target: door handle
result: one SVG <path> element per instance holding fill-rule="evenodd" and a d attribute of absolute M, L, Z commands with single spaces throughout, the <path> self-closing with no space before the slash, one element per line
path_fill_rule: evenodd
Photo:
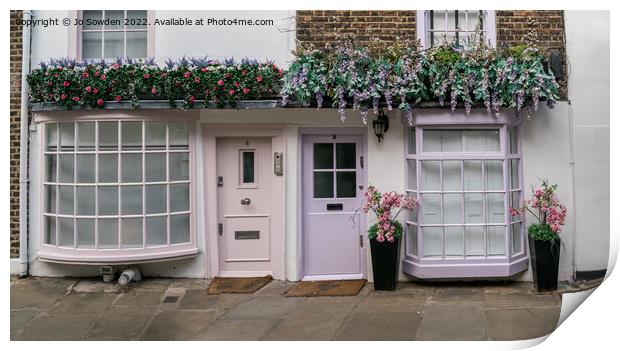
<path fill-rule="evenodd" d="M 251 202 L 252 201 L 248 198 L 245 198 L 241 200 L 241 205 L 249 205 Z"/>

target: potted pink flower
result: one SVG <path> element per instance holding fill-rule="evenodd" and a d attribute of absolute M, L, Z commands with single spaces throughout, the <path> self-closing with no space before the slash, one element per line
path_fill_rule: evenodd
<path fill-rule="evenodd" d="M 399 245 L 403 230 L 402 224 L 396 219 L 402 210 L 414 210 L 418 205 L 417 200 L 410 196 L 393 192 L 388 192 L 381 194 L 374 186 L 370 185 L 364 193 L 365 200 L 362 209 L 364 213 L 373 212 L 377 219 L 377 223 L 373 224 L 368 231 L 368 237 L 370 241 L 373 271 L 374 285 L 375 290 L 395 290 L 398 275 Z M 393 215 L 393 210 L 397 210 Z"/>
<path fill-rule="evenodd" d="M 526 210 L 533 215 L 537 222 L 529 225 L 528 230 L 530 257 L 534 281 L 537 291 L 543 291 L 556 290 L 557 288 L 560 248 L 561 240 L 559 235 L 561 230 L 561 226 L 565 224 L 565 220 L 567 212 L 566 207 L 560 203 L 556 193 L 557 185 L 549 185 L 548 180 L 543 180 L 541 186 L 534 189 L 531 197 L 523 203 L 522 207 L 518 208 L 510 208 L 510 215 L 517 216 L 523 215 Z"/>

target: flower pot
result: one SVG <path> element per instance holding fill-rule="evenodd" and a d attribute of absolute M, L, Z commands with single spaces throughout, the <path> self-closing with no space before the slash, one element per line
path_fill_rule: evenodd
<path fill-rule="evenodd" d="M 530 257 L 533 275 L 534 285 L 538 291 L 548 291 L 557 290 L 560 249 L 561 239 L 557 238 L 554 240 L 538 240 L 530 237 L 529 239 Z"/>
<path fill-rule="evenodd" d="M 386 240 L 382 242 L 378 242 L 375 238 L 370 240 L 374 285 L 374 290 L 395 290 L 398 277 L 398 268 L 400 248 L 400 238 L 395 238 L 394 242 L 389 242 Z"/>

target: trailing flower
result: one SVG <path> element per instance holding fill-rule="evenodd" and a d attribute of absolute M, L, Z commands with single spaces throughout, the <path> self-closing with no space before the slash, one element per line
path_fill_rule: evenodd
<path fill-rule="evenodd" d="M 287 104 L 289 96 L 294 94 L 299 101 L 308 102 L 312 100 L 316 100 L 318 108 L 322 107 L 324 98 L 327 94 L 327 80 L 328 74 L 327 61 L 324 52 L 311 48 L 299 48 L 294 54 L 296 58 L 291 64 L 285 75 L 281 93 L 283 100 L 283 105 Z"/>
<path fill-rule="evenodd" d="M 118 59 L 113 62 L 87 60 L 83 62 L 65 59 L 50 60 L 31 72 L 27 78 L 30 88 L 30 102 L 51 102 L 68 109 L 86 105 L 103 108 L 106 102 L 117 102 L 129 100 L 134 108 L 138 108 L 140 99 L 164 99 L 170 102 L 171 107 L 176 107 L 175 100 L 182 100 L 182 108 L 192 108 L 197 100 L 214 101 L 218 107 L 233 106 L 240 100 L 255 99 L 274 96 L 278 91 L 284 72 L 272 62 L 258 62 L 254 60 L 244 59 L 237 64 L 233 59 L 222 62 L 205 58 L 183 58 L 177 61 L 168 61 L 165 67 L 160 67 L 151 59 L 145 60 Z"/>
<path fill-rule="evenodd" d="M 393 242 L 395 238 L 399 238 L 402 234 L 403 230 L 402 224 L 396 219 L 402 210 L 413 210 L 417 208 L 418 204 L 417 200 L 409 195 L 399 194 L 395 192 L 387 192 L 382 194 L 373 186 L 370 184 L 364 194 L 364 204 L 361 210 L 365 213 L 371 212 L 375 214 L 377 221 L 368 231 L 368 239 L 376 239 L 379 243 L 384 241 Z M 392 210 L 399 209 L 393 216 L 392 211 Z"/>

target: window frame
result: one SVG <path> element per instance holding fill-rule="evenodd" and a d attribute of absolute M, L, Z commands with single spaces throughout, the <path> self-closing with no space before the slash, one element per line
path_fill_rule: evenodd
<path fill-rule="evenodd" d="M 423 49 L 430 49 L 430 44 L 428 38 L 428 32 L 430 28 L 430 10 L 417 10 L 416 15 L 416 30 L 417 36 Z M 489 47 L 496 48 L 496 16 L 494 10 L 479 10 L 483 12 L 483 25 L 485 38 L 485 42 L 491 46 Z M 445 30 L 440 31 L 445 33 Z"/>
<path fill-rule="evenodd" d="M 38 256 L 44 261 L 91 264 L 133 262 L 147 262 L 188 257 L 197 255 L 195 178 L 196 136 L 194 119 L 188 118 L 171 119 L 159 118 L 103 118 L 51 118 L 38 121 L 41 129 L 40 162 L 41 168 L 39 220 L 41 230 Z M 46 155 L 52 154 L 59 155 L 64 153 L 74 155 L 73 183 L 66 183 L 73 187 L 74 196 L 73 201 L 73 215 L 60 215 L 58 206 L 60 197 L 56 190 L 56 213 L 47 213 L 47 199 L 46 187 L 50 185 L 58 187 L 65 184 L 57 178 L 60 172 L 57 159 L 56 182 L 47 182 Z M 148 153 L 164 153 L 167 161 L 171 153 L 189 153 L 187 180 L 170 181 L 170 165 L 166 161 L 166 181 L 146 181 L 144 162 Z M 56 223 L 56 241 L 52 244 L 46 243 L 46 217 L 61 218 L 72 218 L 74 226 L 73 246 L 60 246 L 58 240 L 60 234 Z M 145 185 L 160 184 L 166 185 L 166 194 L 167 204 L 165 213 L 146 214 L 145 194 Z M 142 214 L 122 214 L 122 197 L 121 193 L 122 185 L 138 185 L 142 186 Z M 123 154 L 142 154 L 143 165 L 141 182 L 123 182 L 120 176 L 122 172 L 121 163 Z M 131 247 L 123 246 L 121 224 L 123 218 L 142 218 L 142 243 L 140 247 Z M 114 218 L 118 220 L 118 241 L 115 248 L 103 248 L 99 246 L 98 223 L 99 218 Z M 138 150 L 122 150 L 122 127 L 120 127 L 123 122 L 142 122 L 142 147 Z M 145 142 L 147 122 L 166 122 L 166 149 L 147 150 Z M 102 186 L 116 186 L 118 190 L 117 196 L 118 206 L 116 215 L 100 215 L 98 211 L 98 189 Z M 146 218 L 162 216 L 167 217 L 166 244 L 147 244 Z M 116 182 L 98 183 L 98 155 L 113 154 L 117 155 L 118 172 Z M 76 178 L 77 172 L 77 155 L 90 154 L 95 155 L 95 183 L 78 183 Z M 95 215 L 78 215 L 76 193 L 78 186 L 92 186 L 95 190 Z M 117 132 L 118 141 L 116 150 L 99 150 L 99 132 L 98 123 L 117 122 Z M 172 212 L 175 215 L 189 215 L 189 242 L 172 243 L 170 225 Z M 188 210 L 171 212 L 169 184 L 189 184 Z M 82 219 L 95 219 L 95 240 L 94 247 L 78 247 L 78 237 L 77 220 Z M 95 122 L 94 150 L 78 151 L 78 123 Z M 187 149 L 173 149 L 170 144 L 170 123 L 186 123 L 188 130 L 188 140 L 189 144 Z M 71 123 L 74 127 L 74 145 L 71 151 L 60 151 L 60 123 Z M 55 151 L 46 151 L 47 143 L 46 127 L 49 124 L 56 124 L 58 145 Z"/>
<path fill-rule="evenodd" d="M 107 58 L 103 57 L 105 41 L 104 40 L 104 32 L 119 32 L 123 33 L 123 50 L 124 54 L 123 57 L 126 57 L 127 49 L 127 32 L 146 32 L 146 57 L 136 57 L 133 59 L 144 59 L 155 56 L 155 29 L 154 24 L 155 14 L 153 10 L 146 10 L 147 22 L 146 29 L 132 29 L 128 31 L 126 26 L 123 23 L 123 29 L 104 30 L 104 26 L 98 30 L 83 30 L 81 22 L 83 18 L 83 10 L 79 10 L 75 12 L 75 19 L 79 21 L 75 28 L 75 37 L 70 32 L 70 36 L 75 38 L 75 52 L 73 53 L 72 47 L 69 48 L 69 57 L 75 57 L 79 60 L 84 60 L 83 53 L 83 37 L 82 33 L 85 31 L 90 32 L 100 32 L 102 35 L 101 39 L 102 51 L 102 58 L 91 58 L 96 60 L 103 59 L 107 61 L 113 60 L 117 57 Z M 105 18 L 105 10 L 96 10 L 98 11 L 102 11 L 102 18 Z M 124 18 L 126 18 L 128 10 L 124 10 Z"/>

